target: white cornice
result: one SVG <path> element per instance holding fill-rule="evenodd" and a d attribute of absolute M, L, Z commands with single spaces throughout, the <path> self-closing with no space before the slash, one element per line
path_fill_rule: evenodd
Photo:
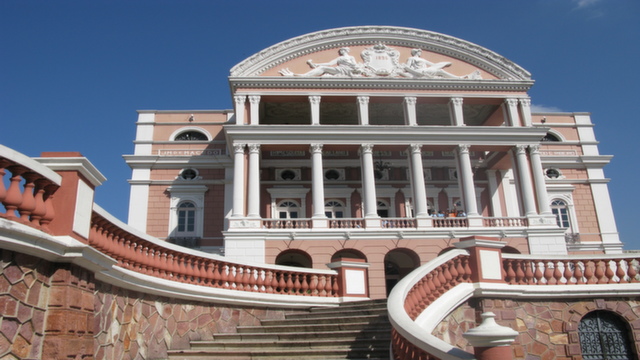
<path fill-rule="evenodd" d="M 483 47 L 461 39 L 438 33 L 419 29 L 390 26 L 359 26 L 332 29 L 320 31 L 300 36 L 278 43 L 255 54 L 233 67 L 230 72 L 231 77 L 247 77 L 256 76 L 271 68 L 293 59 L 315 52 L 344 46 L 373 45 L 381 42 L 390 46 L 399 46 L 419 48 L 453 57 L 474 65 L 503 79 L 520 80 L 531 80 L 531 74 L 521 67 L 498 54 Z"/>

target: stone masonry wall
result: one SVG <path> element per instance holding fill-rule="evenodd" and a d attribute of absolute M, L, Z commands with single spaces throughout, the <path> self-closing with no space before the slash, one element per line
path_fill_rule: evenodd
<path fill-rule="evenodd" d="M 154 296 L 119 288 L 96 281 L 92 273 L 75 265 L 54 263 L 26 255 L 0 249 L 0 360 L 34 360 L 38 359 L 57 360 L 95 360 L 130 359 L 143 360 L 166 359 L 169 349 L 188 349 L 190 340 L 203 340 L 212 339 L 214 333 L 234 333 L 237 325 L 259 325 L 261 319 L 284 319 L 285 309 L 252 308 L 191 301 Z"/>
<path fill-rule="evenodd" d="M 480 323 L 480 313 L 491 311 L 496 314 L 496 323 L 509 327 L 521 333 L 511 346 L 514 360 L 583 360 L 578 333 L 578 325 L 583 316 L 594 310 L 607 310 L 615 313 L 627 321 L 631 331 L 630 340 L 635 347 L 636 354 L 640 353 L 640 299 L 611 298 L 579 301 L 517 301 L 505 299 L 472 299 L 448 315 L 434 331 L 434 335 L 469 352 L 473 351 L 461 334 Z"/>

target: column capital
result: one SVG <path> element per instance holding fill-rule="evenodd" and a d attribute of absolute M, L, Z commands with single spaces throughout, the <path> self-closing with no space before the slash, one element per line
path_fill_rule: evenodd
<path fill-rule="evenodd" d="M 517 106 L 518 102 L 518 99 L 514 98 L 507 98 L 506 100 L 505 98 L 505 103 L 506 103 L 510 106 Z"/>
<path fill-rule="evenodd" d="M 246 144 L 240 143 L 234 143 L 233 145 L 234 153 L 244 153 L 245 148 Z"/>
<path fill-rule="evenodd" d="M 450 98 L 450 103 L 452 103 L 454 105 L 458 106 L 462 105 L 463 101 L 463 98 L 461 97 L 454 97 Z"/>
<path fill-rule="evenodd" d="M 236 105 L 243 105 L 246 101 L 247 96 L 245 95 L 234 95 L 234 100 Z"/>
<path fill-rule="evenodd" d="M 524 99 L 519 99 L 519 101 L 522 107 L 530 107 L 531 103 L 531 99 L 527 98 L 522 98 Z"/>
<path fill-rule="evenodd" d="M 360 105 L 367 105 L 369 102 L 369 96 L 357 96 L 357 100 Z"/>
<path fill-rule="evenodd" d="M 415 106 L 417 102 L 417 98 L 415 97 L 404 97 L 404 100 L 403 100 L 405 104 L 413 106 L 414 104 Z"/>
<path fill-rule="evenodd" d="M 529 148 L 530 153 L 533 154 L 539 155 L 540 153 L 540 148 L 541 146 L 537 144 L 533 145 L 530 145 Z"/>
<path fill-rule="evenodd" d="M 457 148 L 459 153 L 462 154 L 469 154 L 470 149 L 470 145 L 468 144 L 459 144 Z"/>
<path fill-rule="evenodd" d="M 361 151 L 364 153 L 372 153 L 374 145 L 372 144 L 368 144 L 368 143 L 366 144 L 362 144 L 361 147 Z"/>
<path fill-rule="evenodd" d="M 259 104 L 261 97 L 260 95 L 251 95 L 249 96 L 248 96 L 250 103 L 254 105 Z"/>
<path fill-rule="evenodd" d="M 411 153 L 420 153 L 421 155 L 422 148 L 422 144 L 410 144 L 410 149 Z"/>
<path fill-rule="evenodd" d="M 252 143 L 254 144 L 248 144 L 249 152 L 252 153 L 258 153 L 260 150 L 260 144 Z"/>
<path fill-rule="evenodd" d="M 528 146 L 528 145 L 519 144 L 515 146 L 516 153 L 519 155 L 523 154 L 527 154 L 526 153 Z"/>
<path fill-rule="evenodd" d="M 321 100 L 321 96 L 316 95 L 312 95 L 308 97 L 310 104 L 314 105 L 318 105 L 319 104 Z"/>
<path fill-rule="evenodd" d="M 314 144 L 310 144 L 310 151 L 313 153 L 321 153 L 323 148 L 323 144 L 319 143 L 312 143 Z"/>

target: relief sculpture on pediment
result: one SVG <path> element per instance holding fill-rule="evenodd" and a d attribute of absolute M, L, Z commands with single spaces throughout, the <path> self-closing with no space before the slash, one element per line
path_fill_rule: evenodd
<path fill-rule="evenodd" d="M 421 57 L 422 49 L 411 49 L 411 55 L 404 64 L 399 62 L 400 52 L 381 43 L 361 51 L 362 63 L 357 62 L 355 58 L 349 54 L 350 50 L 347 46 L 339 49 L 337 58 L 325 63 L 314 63 L 312 59 L 305 61 L 312 69 L 306 73 L 300 74 L 294 73 L 287 68 L 280 70 L 279 73 L 283 76 L 316 77 L 382 77 L 405 78 L 442 79 L 482 79 L 480 71 L 476 70 L 466 75 L 458 76 L 444 70 L 444 68 L 451 66 L 452 62 L 443 62 L 433 63 Z"/>

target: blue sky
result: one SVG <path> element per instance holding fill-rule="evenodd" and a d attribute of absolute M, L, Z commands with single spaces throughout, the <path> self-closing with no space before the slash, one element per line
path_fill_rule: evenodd
<path fill-rule="evenodd" d="M 232 105 L 227 79 L 230 68 L 253 54 L 277 42 L 318 30 L 354 25 L 389 25 L 418 28 L 455 36 L 491 49 L 530 71 L 536 83 L 530 92 L 534 107 L 571 112 L 591 112 L 602 154 L 615 155 L 612 163 L 605 168 L 621 238 L 627 249 L 640 249 L 640 238 L 635 235 L 636 212 L 640 206 L 638 133 L 640 129 L 638 111 L 640 98 L 640 1 L 632 0 L 422 1 L 354 1 L 332 2 L 270 1 L 175 1 L 161 0 L 25 1 L 1 0 L 0 8 L 0 143 L 30 156 L 37 156 L 44 151 L 80 151 L 109 179 L 97 189 L 96 203 L 126 222 L 131 171 L 120 155 L 132 154 L 137 110 L 231 109 Z"/>

